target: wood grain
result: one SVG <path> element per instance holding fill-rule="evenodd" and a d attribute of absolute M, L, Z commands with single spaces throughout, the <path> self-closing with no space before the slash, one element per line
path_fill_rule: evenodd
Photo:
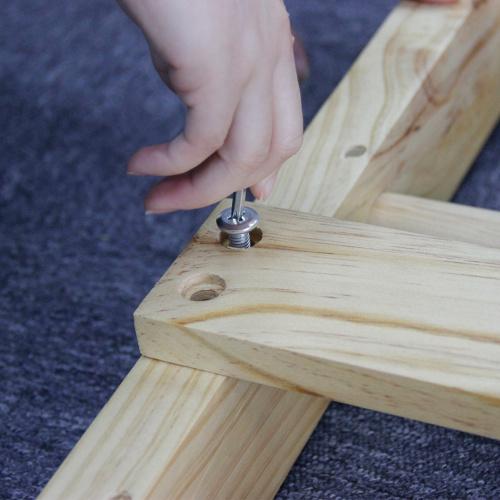
<path fill-rule="evenodd" d="M 261 209 L 263 240 L 249 251 L 233 251 L 219 245 L 213 215 L 134 314 L 141 353 L 155 358 L 283 388 L 321 395 L 343 402 L 500 439 L 500 251 L 493 249 L 366 225 L 274 209 Z M 215 299 L 200 302 L 188 300 L 193 283 L 219 294 Z M 211 276 L 225 280 L 225 290 L 217 289 Z"/>
<path fill-rule="evenodd" d="M 498 119 L 500 109 L 500 3 L 496 0 L 461 0 L 454 6 L 420 6 L 413 2 L 404 2 L 393 12 L 355 63 L 350 71 L 316 116 L 306 132 L 302 150 L 282 167 L 276 187 L 267 205 L 364 222 L 374 202 L 382 192 L 389 191 L 439 199 L 449 199 L 461 180 Z"/>
<path fill-rule="evenodd" d="M 491 247 L 500 249 L 500 212 L 480 208 L 392 193 L 384 193 L 376 201 L 368 217 L 367 223 L 375 225 L 433 236 Z"/>
<path fill-rule="evenodd" d="M 294 393 L 169 364 L 142 357 L 101 412 L 41 494 L 40 499 L 124 500 L 161 499 L 272 498 L 325 409 L 323 399 Z"/>
<path fill-rule="evenodd" d="M 397 7 L 341 85 L 308 129 L 300 155 L 288 162 L 268 203 L 283 208 L 363 220 L 379 193 L 387 189 L 439 197 L 449 196 L 486 137 L 498 113 L 498 37 L 493 27 L 498 16 L 498 2 L 463 0 L 452 10 L 406 3 Z M 228 377 L 208 375 L 189 368 L 180 368 L 142 357 L 48 485 L 40 498 L 51 499 L 84 498 L 142 499 L 147 498 L 271 498 L 329 402 L 325 398 L 267 388 L 256 383 L 238 382 Z M 368 147 L 365 155 L 353 156 L 361 151 L 356 145 Z M 457 172 L 450 172 L 450 165 L 457 163 Z M 244 436 L 245 449 L 240 446 L 240 436 Z M 200 453 L 206 445 L 211 453 Z"/>

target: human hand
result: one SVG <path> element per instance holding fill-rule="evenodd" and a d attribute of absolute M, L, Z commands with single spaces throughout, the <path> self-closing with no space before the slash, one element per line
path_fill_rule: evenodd
<path fill-rule="evenodd" d="M 201 207 L 217 201 L 239 189 L 250 187 L 256 198 L 265 199 L 273 188 L 281 164 L 299 149 L 302 138 L 302 115 L 289 22 L 282 0 L 191 0 L 118 0 L 119 4 L 142 29 L 148 42 L 156 69 L 167 85 L 177 93 L 188 109 L 184 132 L 169 143 L 142 148 L 130 160 L 128 168 L 129 173 L 165 176 L 146 196 L 146 211 L 153 213 Z M 458 0 L 415 0 L 424 3 L 447 4 Z"/>
<path fill-rule="evenodd" d="M 301 144 L 303 127 L 300 96 L 293 55 L 293 44 L 288 15 L 281 0 L 190 0 L 118 0 L 121 6 L 142 29 L 148 42 L 156 69 L 165 82 L 187 106 L 185 130 L 171 142 L 140 149 L 130 160 L 128 168 L 129 173 L 165 176 L 146 196 L 146 211 L 156 213 L 201 207 L 218 201 L 236 190 L 249 187 L 257 198 L 264 199 L 270 194 L 280 167 L 284 161 L 297 152 Z"/>

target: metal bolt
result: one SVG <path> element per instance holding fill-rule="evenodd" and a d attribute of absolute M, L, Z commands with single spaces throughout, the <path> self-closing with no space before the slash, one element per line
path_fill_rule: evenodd
<path fill-rule="evenodd" d="M 258 225 L 259 217 L 256 211 L 248 207 L 244 207 L 244 203 L 246 195 L 246 189 L 237 191 L 233 195 L 232 207 L 222 211 L 217 218 L 217 224 L 220 230 L 228 235 L 229 243 L 229 247 L 246 249 L 251 247 L 250 231 Z"/>

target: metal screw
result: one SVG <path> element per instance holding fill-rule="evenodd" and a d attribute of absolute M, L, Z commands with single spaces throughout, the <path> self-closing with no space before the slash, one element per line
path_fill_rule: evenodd
<path fill-rule="evenodd" d="M 232 207 L 222 211 L 217 218 L 217 224 L 220 230 L 228 235 L 229 243 L 229 247 L 246 249 L 251 247 L 250 231 L 258 225 L 259 217 L 256 211 L 248 207 L 243 207 L 246 195 L 246 189 L 234 192 L 233 196 Z"/>

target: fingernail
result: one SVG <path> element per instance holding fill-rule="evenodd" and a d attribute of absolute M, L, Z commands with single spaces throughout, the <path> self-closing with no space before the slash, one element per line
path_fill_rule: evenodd
<path fill-rule="evenodd" d="M 272 192 L 276 182 L 276 178 L 274 174 L 273 176 L 266 180 L 262 186 L 260 194 L 258 198 L 261 201 L 266 201 L 269 196 L 270 196 Z"/>

